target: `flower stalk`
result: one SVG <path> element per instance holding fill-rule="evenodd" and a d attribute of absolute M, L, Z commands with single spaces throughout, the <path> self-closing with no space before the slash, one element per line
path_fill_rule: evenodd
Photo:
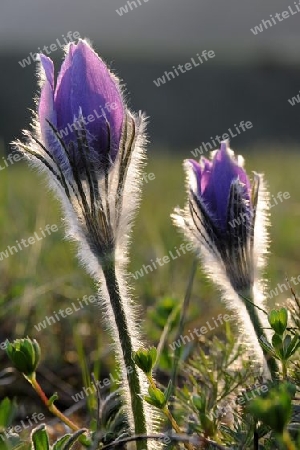
<path fill-rule="evenodd" d="M 115 264 L 113 260 L 108 260 L 102 264 L 102 269 L 105 280 L 108 293 L 113 311 L 123 357 L 123 366 L 126 370 L 128 386 L 129 386 L 131 407 L 133 417 L 135 434 L 147 434 L 146 418 L 142 396 L 141 383 L 137 367 L 133 360 L 133 354 L 134 350 L 130 332 L 128 326 L 122 300 L 120 293 L 119 285 L 116 274 Z M 145 448 L 145 443 L 137 441 L 137 449 L 141 450 Z"/>
<path fill-rule="evenodd" d="M 258 314 L 258 308 L 252 300 L 253 296 L 253 292 L 250 292 L 243 294 L 240 293 L 239 296 L 244 303 L 248 313 L 254 329 L 258 342 L 268 342 L 268 339 L 266 335 L 265 330 L 262 324 Z M 277 373 L 278 373 L 279 369 L 275 359 L 271 355 L 267 350 L 266 346 L 262 345 L 262 349 L 268 368 L 273 379 L 275 379 Z"/>

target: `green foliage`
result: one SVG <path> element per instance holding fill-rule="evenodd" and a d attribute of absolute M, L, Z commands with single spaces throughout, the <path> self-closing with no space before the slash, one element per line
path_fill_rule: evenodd
<path fill-rule="evenodd" d="M 93 429 L 93 444 L 96 448 L 96 442 L 101 446 L 108 445 L 115 441 L 129 435 L 129 426 L 122 402 L 120 390 L 118 390 L 111 393 L 104 398 L 100 400 L 100 409 L 96 411 L 97 421 L 93 424 L 91 424 L 90 429 Z"/>
<path fill-rule="evenodd" d="M 283 383 L 270 390 L 267 396 L 263 398 L 262 397 L 254 399 L 248 406 L 248 410 L 252 413 L 255 418 L 271 428 L 275 433 L 282 434 L 290 421 L 292 410 L 292 399 L 295 394 L 295 386 L 288 383 Z"/>
<path fill-rule="evenodd" d="M 275 333 L 272 337 L 272 345 L 266 342 L 262 341 L 261 344 L 264 349 L 273 357 L 280 361 L 282 365 L 282 374 L 285 379 L 287 376 L 287 366 L 289 361 L 296 353 L 300 346 L 300 337 L 299 330 L 295 331 L 293 328 L 293 335 L 288 330 L 288 312 L 286 308 L 282 308 L 279 310 L 272 310 L 269 315 L 268 318 L 270 324 Z M 296 310 L 294 307 L 294 313 Z"/>
<path fill-rule="evenodd" d="M 12 401 L 8 398 L 4 398 L 0 403 L 0 450 L 9 450 L 15 446 L 21 443 L 19 436 L 16 434 L 9 433 L 9 428 L 12 424 L 12 423 L 17 411 L 17 406 L 15 400 Z"/>
<path fill-rule="evenodd" d="M 149 404 L 154 406 L 159 409 L 163 409 L 166 405 L 167 403 L 167 399 L 164 393 L 160 389 L 149 386 L 148 391 L 149 395 L 144 397 L 146 398 L 145 399 Z"/>
<path fill-rule="evenodd" d="M 190 418 L 188 425 L 188 431 L 191 432 L 203 433 L 217 440 L 222 434 L 224 439 L 228 439 L 229 444 L 233 442 L 227 435 L 223 435 L 221 426 L 228 420 L 230 421 L 234 420 L 233 413 L 241 385 L 249 384 L 253 379 L 253 370 L 251 367 L 251 362 L 243 357 L 245 350 L 244 345 L 236 345 L 235 337 L 227 322 L 226 327 L 226 341 L 214 337 L 211 341 L 207 340 L 198 344 L 193 353 L 193 355 L 190 359 L 183 367 L 185 376 L 187 379 L 183 387 L 178 389 L 176 393 L 178 408 L 177 416 L 180 421 L 181 416 Z M 239 366 L 239 370 L 235 370 L 235 365 Z"/>
<path fill-rule="evenodd" d="M 79 430 L 72 435 L 71 434 L 67 434 L 58 439 L 51 447 L 49 442 L 50 442 L 48 434 L 45 426 L 46 425 L 42 424 L 35 428 L 31 434 L 32 450 L 71 450 L 78 440 L 83 434 L 87 430 Z"/>
<path fill-rule="evenodd" d="M 38 427 L 34 429 L 31 435 L 32 446 L 33 450 L 50 450 L 50 447 L 48 435 L 44 424 L 43 424 Z"/>
<path fill-rule="evenodd" d="M 17 406 L 15 401 L 11 401 L 9 398 L 4 398 L 0 403 L 0 430 L 3 430 L 10 426 L 17 411 Z"/>

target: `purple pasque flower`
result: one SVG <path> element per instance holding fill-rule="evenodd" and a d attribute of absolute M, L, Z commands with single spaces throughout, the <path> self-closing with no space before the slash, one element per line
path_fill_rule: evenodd
<path fill-rule="evenodd" d="M 190 160 L 185 161 L 185 168 L 188 180 L 188 205 L 184 211 L 177 210 L 174 216 L 176 224 L 185 230 L 197 245 L 200 254 L 204 248 L 221 263 L 232 286 L 238 292 L 247 292 L 254 283 L 254 268 L 253 253 L 254 231 L 259 184 L 259 176 L 255 174 L 252 186 L 243 166 L 243 161 L 241 157 L 235 158 L 226 141 L 221 144 L 220 150 L 214 152 L 211 160 L 202 157 L 200 161 Z"/>
<path fill-rule="evenodd" d="M 41 91 L 33 132 L 25 132 L 28 143 L 16 142 L 20 149 L 34 165 L 47 172 L 51 185 L 60 196 L 67 212 L 70 236 L 79 241 L 83 248 L 87 242 L 89 249 L 97 259 L 109 254 L 113 254 L 119 243 L 120 254 L 124 253 L 128 237 L 128 228 L 138 202 L 141 178 L 139 172 L 144 154 L 144 139 L 145 120 L 143 114 L 135 115 L 129 111 L 124 99 L 118 78 L 111 73 L 103 61 L 94 51 L 87 41 L 81 39 L 77 44 L 71 43 L 66 48 L 66 55 L 55 82 L 53 61 L 44 55 L 40 55 L 40 77 Z"/>
<path fill-rule="evenodd" d="M 41 91 L 38 112 L 38 118 L 40 125 L 43 143 L 50 152 L 58 159 L 64 159 L 64 151 L 62 147 L 78 149 L 74 153 L 74 160 L 83 162 L 81 152 L 78 146 L 78 138 L 85 136 L 85 143 L 89 148 L 88 158 L 100 169 L 107 161 L 114 162 L 119 149 L 123 123 L 125 114 L 123 101 L 118 81 L 110 72 L 105 64 L 86 41 L 80 40 L 78 44 L 70 43 L 66 56 L 60 70 L 56 84 L 54 78 L 54 68 L 52 60 L 44 55 L 40 55 L 40 59 L 45 78 Z"/>
<path fill-rule="evenodd" d="M 99 304 L 104 311 L 105 325 L 111 334 L 123 376 L 122 383 L 126 414 L 133 434 L 152 434 L 151 418 L 144 401 L 146 383 L 132 362 L 132 354 L 141 346 L 139 323 L 136 319 L 132 300 L 127 292 L 127 284 L 124 278 L 124 265 L 127 261 L 126 252 L 132 222 L 140 196 L 140 189 L 142 181 L 141 170 L 145 156 L 145 120 L 142 114 L 136 116 L 129 111 L 122 95 L 119 80 L 110 72 L 105 64 L 86 41 L 81 40 L 78 44 L 70 44 L 66 49 L 66 56 L 55 83 L 53 62 L 41 54 L 41 92 L 34 129 L 31 133 L 26 132 L 27 143 L 17 142 L 18 147 L 33 164 L 47 173 L 51 185 L 62 201 L 69 236 L 78 242 L 80 259 L 100 287 Z M 137 448 L 151 448 L 141 442 Z M 130 372 L 125 369 L 132 368 Z"/>
<path fill-rule="evenodd" d="M 251 185 L 248 177 L 242 166 L 242 161 L 240 157 L 237 161 L 233 156 L 232 152 L 228 149 L 227 142 L 222 142 L 220 150 L 215 153 L 211 162 L 202 156 L 200 162 L 193 160 L 189 160 L 197 183 L 197 189 L 193 192 L 202 202 L 212 222 L 221 234 L 226 232 L 230 218 L 228 216 L 228 205 L 233 187 L 238 183 L 240 199 L 240 206 L 245 212 L 245 221 L 250 217 L 253 210 L 253 206 L 250 200 Z"/>
<path fill-rule="evenodd" d="M 262 176 L 255 174 L 251 183 L 243 167 L 243 161 L 241 157 L 235 158 L 233 152 L 228 147 L 227 142 L 222 142 L 220 150 L 213 152 L 211 161 L 203 158 L 198 162 L 191 160 L 185 161 L 184 165 L 187 175 L 188 202 L 184 210 L 176 209 L 173 215 L 174 222 L 183 232 L 186 237 L 191 240 L 203 263 L 204 270 L 223 292 L 223 299 L 235 315 L 240 331 L 245 337 L 251 351 L 251 359 L 260 363 L 265 375 L 268 376 L 277 370 L 274 360 L 265 355 L 259 343 L 262 338 L 267 339 L 268 333 L 264 330 L 268 325 L 263 310 L 264 306 L 263 297 L 264 281 L 259 277 L 258 269 L 263 267 L 268 245 L 268 236 L 266 231 L 268 206 L 267 193 L 264 188 Z"/>

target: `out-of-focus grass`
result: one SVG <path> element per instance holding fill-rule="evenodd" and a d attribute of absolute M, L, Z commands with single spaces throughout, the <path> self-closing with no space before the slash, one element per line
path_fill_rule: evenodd
<path fill-rule="evenodd" d="M 33 235 L 48 224 L 58 224 L 59 231 L 21 251 L 0 261 L 1 300 L 0 325 L 0 343 L 8 337 L 22 337 L 27 334 L 38 339 L 41 344 L 46 366 L 60 369 L 62 374 L 67 374 L 70 367 L 79 363 L 74 336 L 81 336 L 88 360 L 98 360 L 102 354 L 101 363 L 113 361 L 104 355 L 109 340 L 101 325 L 101 313 L 92 305 L 77 312 L 40 332 L 33 326 L 61 308 L 65 308 L 73 301 L 96 292 L 96 288 L 75 259 L 76 245 L 65 240 L 59 205 L 47 188 L 44 179 L 29 169 L 22 162 L 0 171 L 0 252 L 19 241 Z M 154 173 L 155 179 L 144 183 L 142 204 L 135 224 L 130 251 L 131 260 L 129 270 L 133 273 L 157 258 L 166 255 L 171 251 L 175 254 L 175 247 L 179 248 L 184 239 L 172 225 L 170 214 L 175 206 L 184 204 L 185 192 L 181 158 L 192 156 L 187 152 L 180 156 L 171 154 L 151 155 L 145 173 Z M 300 203 L 299 182 L 300 156 L 296 152 L 276 151 L 265 153 L 257 149 L 247 153 L 247 169 L 251 171 L 264 172 L 272 195 L 276 196 L 279 191 L 290 193 L 290 198 L 272 208 L 271 253 L 267 269 L 272 287 L 285 282 L 285 276 L 291 277 L 300 274 L 299 260 L 300 236 L 298 229 L 300 224 Z M 160 297 L 172 296 L 179 300 L 183 298 L 194 256 L 190 253 L 180 257 L 136 280 L 129 278 L 137 301 L 141 306 L 141 316 L 146 318 L 147 308 L 153 308 Z M 193 290 L 191 312 L 194 322 L 199 327 L 222 309 L 219 294 L 204 277 L 199 268 Z M 144 327 L 150 341 L 155 336 L 149 323 Z M 284 293 L 273 300 L 279 302 L 285 299 L 288 293 Z M 0 361 L 8 365 L 5 355 L 1 352 Z M 82 386 L 82 381 L 75 380 L 78 386 Z M 95 350 L 100 343 L 99 353 Z"/>

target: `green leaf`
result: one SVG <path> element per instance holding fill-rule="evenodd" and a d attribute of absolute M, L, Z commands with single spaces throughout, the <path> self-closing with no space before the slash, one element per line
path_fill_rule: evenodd
<path fill-rule="evenodd" d="M 284 329 L 283 333 L 285 331 L 287 326 L 288 320 L 288 312 L 286 308 L 281 308 L 279 311 L 279 321 Z"/>
<path fill-rule="evenodd" d="M 153 388 L 150 386 L 148 390 L 149 394 L 149 396 L 145 396 L 145 401 L 146 401 L 150 404 L 158 408 L 159 409 L 163 409 L 165 406 L 167 402 L 165 395 L 161 390 L 157 388 Z"/>
<path fill-rule="evenodd" d="M 278 334 L 275 333 L 272 338 L 272 344 L 274 348 L 276 354 L 281 360 L 283 357 L 283 342 L 282 337 Z"/>
<path fill-rule="evenodd" d="M 172 380 L 170 380 L 168 384 L 167 388 L 164 394 L 165 396 L 166 402 L 168 402 L 172 393 Z"/>
<path fill-rule="evenodd" d="M 214 435 L 216 426 L 215 425 L 213 421 L 207 415 L 203 413 L 201 413 L 200 412 L 199 417 L 201 424 L 207 435 Z"/>
<path fill-rule="evenodd" d="M 292 339 L 290 334 L 286 335 L 283 341 L 282 347 L 283 345 L 283 355 L 286 359 L 287 350 L 289 349 Z"/>
<path fill-rule="evenodd" d="M 193 399 L 193 403 L 196 408 L 199 412 L 203 410 L 203 402 L 201 397 L 199 396 L 193 396 L 192 401 Z"/>
<path fill-rule="evenodd" d="M 70 434 L 66 434 L 57 440 L 53 445 L 52 450 L 62 450 L 64 449 L 64 445 L 68 442 L 69 438 L 73 435 Z"/>
<path fill-rule="evenodd" d="M 258 397 L 251 401 L 247 408 L 254 417 L 273 429 L 277 434 L 282 434 L 290 420 L 292 409 L 292 393 L 295 391 L 292 388 L 290 383 L 284 383 L 269 391 L 268 395 L 264 398 Z"/>
<path fill-rule="evenodd" d="M 36 427 L 33 431 L 31 435 L 32 445 L 32 450 L 50 450 L 49 440 L 47 432 L 44 424 L 39 425 L 41 426 Z"/>
<path fill-rule="evenodd" d="M 290 335 L 287 335 L 284 341 L 284 346 L 285 358 L 287 359 L 291 356 L 296 352 L 300 345 L 300 339 L 298 335 L 294 336 L 292 340 Z"/>
<path fill-rule="evenodd" d="M 87 431 L 86 429 L 83 429 L 79 430 L 73 434 L 68 434 L 64 436 L 55 442 L 53 446 L 52 450 L 70 450 L 76 442 L 77 442 L 81 435 Z M 86 444 L 89 445 L 91 444 L 87 438 L 86 440 Z"/>
<path fill-rule="evenodd" d="M 1 401 L 0 406 L 0 430 L 5 429 L 10 426 L 15 415 L 17 410 L 17 407 L 15 401 L 11 401 L 9 398 L 5 398 Z"/>
<path fill-rule="evenodd" d="M 297 390 L 297 386 L 293 383 L 289 382 L 288 381 L 285 385 L 287 391 L 291 398 L 294 398 L 296 394 Z"/>
<path fill-rule="evenodd" d="M 163 329 L 165 326 L 170 316 L 178 306 L 179 302 L 178 300 L 170 297 L 164 297 L 166 298 L 159 299 L 154 309 L 149 311 L 149 317 L 152 323 L 154 323 L 158 328 Z M 173 331 L 178 323 L 180 315 L 180 310 L 178 309 L 171 323 L 170 324 L 170 332 Z"/>
<path fill-rule="evenodd" d="M 48 405 L 51 406 L 52 406 L 56 400 L 58 400 L 59 397 L 57 393 L 55 393 L 49 398 Z"/>
<path fill-rule="evenodd" d="M 0 450 L 14 450 L 17 448 L 19 448 L 21 450 L 25 450 L 25 446 L 23 445 L 19 435 L 15 433 L 10 435 L 7 437 L 3 435 L 3 438 L 0 434 Z M 21 446 L 22 444 L 22 448 Z"/>
<path fill-rule="evenodd" d="M 157 359 L 157 349 L 155 347 L 151 347 L 149 350 L 149 356 L 151 357 L 152 361 L 152 368 L 155 364 Z"/>
<path fill-rule="evenodd" d="M 273 356 L 275 356 L 275 354 L 273 346 L 265 339 L 260 338 L 260 344 L 263 349 L 269 354 Z"/>

